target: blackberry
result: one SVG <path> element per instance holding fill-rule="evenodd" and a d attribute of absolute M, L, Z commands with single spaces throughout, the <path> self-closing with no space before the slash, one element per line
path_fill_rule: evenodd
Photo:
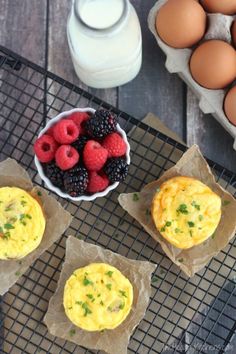
<path fill-rule="evenodd" d="M 88 136 L 84 135 L 82 136 L 80 136 L 76 141 L 71 144 L 79 153 L 82 152 L 83 149 L 86 143 L 90 138 Z"/>
<path fill-rule="evenodd" d="M 91 137 L 96 138 L 102 138 L 115 131 L 116 131 L 117 121 L 117 116 L 106 110 L 100 109 L 102 110 L 97 110 L 93 116 L 88 120 L 85 123 L 85 128 L 87 132 Z"/>
<path fill-rule="evenodd" d="M 56 162 L 52 162 L 50 163 L 44 164 L 44 170 L 45 174 L 49 179 L 53 185 L 59 188 L 63 188 L 64 184 L 63 179 L 64 174 L 62 170 L 54 163 Z"/>
<path fill-rule="evenodd" d="M 64 177 L 64 185 L 66 193 L 73 197 L 76 197 L 83 194 L 86 190 L 88 183 L 88 173 L 86 169 L 82 166 L 77 165 L 73 168 L 65 172 Z"/>
<path fill-rule="evenodd" d="M 105 173 L 108 177 L 111 182 L 117 182 L 124 181 L 128 174 L 128 164 L 127 164 L 125 159 L 123 158 L 109 158 L 104 168 L 104 171 Z"/>

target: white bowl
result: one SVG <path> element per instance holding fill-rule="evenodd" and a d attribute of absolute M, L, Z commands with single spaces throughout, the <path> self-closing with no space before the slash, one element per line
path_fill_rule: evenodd
<path fill-rule="evenodd" d="M 49 189 L 54 192 L 61 197 L 75 201 L 90 201 L 94 200 L 99 197 L 103 197 L 107 195 L 110 191 L 115 189 L 119 184 L 119 182 L 116 182 L 108 186 L 104 191 L 92 194 L 93 195 L 83 195 L 76 197 L 72 197 L 68 194 L 61 191 L 58 187 L 54 186 L 44 173 L 42 165 L 38 159 L 35 154 L 35 164 L 37 168 L 39 174 L 41 178 L 45 183 L 48 188 Z M 96 111 L 91 108 L 76 108 L 71 110 L 63 112 L 58 115 L 54 118 L 49 121 L 46 125 L 40 132 L 38 136 L 39 137 L 41 136 L 58 121 L 76 112 L 86 112 L 93 113 Z M 117 130 L 120 134 L 125 142 L 127 146 L 126 157 L 126 161 L 129 166 L 130 162 L 130 146 L 127 139 L 127 136 L 124 130 L 117 123 Z"/>

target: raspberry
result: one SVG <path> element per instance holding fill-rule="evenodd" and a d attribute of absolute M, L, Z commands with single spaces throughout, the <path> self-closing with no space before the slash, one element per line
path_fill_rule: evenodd
<path fill-rule="evenodd" d="M 63 180 L 63 176 L 64 172 L 60 170 L 60 168 L 56 166 L 54 162 L 52 162 L 44 165 L 44 171 L 46 176 L 48 177 L 52 184 L 56 186 L 56 187 L 63 188 L 64 184 Z"/>
<path fill-rule="evenodd" d="M 123 156 L 126 152 L 127 147 L 125 142 L 122 138 L 118 133 L 111 133 L 105 138 L 102 144 L 103 147 L 108 150 L 108 157 L 119 157 Z"/>
<path fill-rule="evenodd" d="M 69 144 L 73 142 L 78 138 L 79 134 L 79 129 L 74 122 L 68 119 L 64 119 L 64 120 L 59 121 L 54 127 L 53 131 L 54 137 L 57 142 L 61 144 Z"/>
<path fill-rule="evenodd" d="M 46 132 L 46 134 L 51 136 L 54 137 L 54 132 L 53 134 L 54 128 L 54 126 L 50 127 Z"/>
<path fill-rule="evenodd" d="M 75 123 L 79 129 L 81 135 L 84 134 L 85 134 L 84 124 L 89 118 L 89 114 L 86 112 L 75 112 L 66 119 L 72 120 Z"/>
<path fill-rule="evenodd" d="M 99 143 L 93 140 L 89 140 L 86 144 L 83 151 L 83 160 L 86 168 L 90 171 L 99 171 L 104 165 L 107 159 L 108 155 L 108 151 L 102 147 Z"/>
<path fill-rule="evenodd" d="M 101 109 L 102 110 L 97 110 L 93 116 L 85 122 L 85 129 L 86 131 L 91 137 L 96 138 L 102 138 L 115 131 L 116 131 L 117 123 L 117 116 L 108 111 Z"/>
<path fill-rule="evenodd" d="M 34 149 L 35 153 L 38 158 L 40 162 L 47 163 L 53 160 L 55 156 L 55 155 L 58 145 L 54 138 L 46 134 L 45 134 L 38 138 L 34 144 Z"/>
<path fill-rule="evenodd" d="M 127 176 L 128 172 L 128 165 L 125 159 L 123 158 L 109 158 L 104 168 L 104 171 L 108 177 L 111 182 L 117 182 L 124 181 Z"/>
<path fill-rule="evenodd" d="M 79 196 L 85 192 L 88 184 L 88 174 L 87 170 L 83 167 L 78 165 L 73 168 L 65 172 L 64 179 L 64 184 L 65 190 L 70 196 L 75 197 Z"/>
<path fill-rule="evenodd" d="M 79 159 L 79 154 L 76 149 L 72 147 L 69 145 L 61 145 L 57 150 L 55 155 L 56 165 L 62 170 L 67 170 L 73 167 L 78 163 Z"/>
<path fill-rule="evenodd" d="M 107 188 L 109 184 L 109 180 L 107 176 L 103 173 L 99 173 L 95 171 L 91 171 L 90 173 L 89 171 L 89 182 L 87 188 L 87 192 L 92 193 L 96 193 L 104 190 Z"/>

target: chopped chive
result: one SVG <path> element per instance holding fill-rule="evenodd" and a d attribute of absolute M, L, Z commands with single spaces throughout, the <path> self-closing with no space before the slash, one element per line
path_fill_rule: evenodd
<path fill-rule="evenodd" d="M 85 277 L 83 280 L 83 284 L 84 286 L 93 285 L 93 282 L 88 279 Z"/>
<path fill-rule="evenodd" d="M 193 237 L 192 230 L 189 231 L 191 237 Z"/>
<path fill-rule="evenodd" d="M 175 233 L 179 233 L 181 230 L 179 228 L 175 228 Z"/>
<path fill-rule="evenodd" d="M 228 200 L 224 200 L 222 203 L 223 206 L 226 206 L 230 204 L 232 202 Z"/>
<path fill-rule="evenodd" d="M 5 212 L 11 211 L 14 210 L 10 207 L 6 207 L 8 208 L 5 208 Z"/>
<path fill-rule="evenodd" d="M 11 236 L 9 230 L 7 233 L 6 231 L 3 235 L 3 239 L 9 239 L 10 237 Z"/>
<path fill-rule="evenodd" d="M 82 305 L 82 301 L 76 301 L 75 304 Z"/>
<path fill-rule="evenodd" d="M 112 285 L 113 284 L 110 283 L 106 284 L 107 289 L 111 291 Z"/>
<path fill-rule="evenodd" d="M 119 293 L 123 296 L 127 298 L 126 292 L 122 290 L 119 290 Z"/>
<path fill-rule="evenodd" d="M 21 204 L 23 207 L 28 203 L 26 201 L 22 200 L 21 203 Z"/>
<path fill-rule="evenodd" d="M 171 226 L 172 222 L 171 224 L 171 221 L 167 221 L 165 225 L 166 226 L 168 227 Z"/>
<path fill-rule="evenodd" d="M 68 310 L 70 310 L 74 307 L 70 306 L 72 307 L 68 307 Z"/>
<path fill-rule="evenodd" d="M 186 204 L 180 204 L 177 210 L 178 214 L 179 213 L 187 214 L 188 213 L 187 206 Z"/>
<path fill-rule="evenodd" d="M 71 329 L 69 332 L 70 337 L 73 337 L 75 334 L 76 333 L 75 329 Z"/>
<path fill-rule="evenodd" d="M 93 298 L 95 297 L 91 294 L 86 294 L 87 297 L 91 300 L 95 299 Z"/>
<path fill-rule="evenodd" d="M 115 272 L 111 271 L 109 271 L 106 273 L 104 274 L 110 277 L 112 277 L 112 274 Z"/>
<path fill-rule="evenodd" d="M 177 260 L 181 263 L 183 263 L 184 259 L 182 258 L 181 258 Z"/>
<path fill-rule="evenodd" d="M 187 205 L 185 204 L 180 204 L 177 210 L 176 209 L 177 213 L 188 214 Z"/>
<path fill-rule="evenodd" d="M 102 305 L 104 305 L 103 301 L 100 301 L 100 305 L 104 306 Z"/>
<path fill-rule="evenodd" d="M 163 227 L 159 230 L 162 232 L 165 232 L 165 227 Z"/>
<path fill-rule="evenodd" d="M 139 199 L 139 195 L 136 193 L 134 193 L 133 196 L 133 201 L 138 201 Z"/>
<path fill-rule="evenodd" d="M 211 237 L 213 240 L 215 238 L 216 234 L 216 233 L 215 231 Z"/>
<path fill-rule="evenodd" d="M 191 228 L 195 226 L 195 223 L 191 221 L 189 221 L 187 222 L 189 227 L 191 227 Z"/>
<path fill-rule="evenodd" d="M 196 201 L 194 201 L 190 204 L 197 209 L 199 212 L 200 210 L 200 205 L 197 204 Z"/>
<path fill-rule="evenodd" d="M 16 272 L 15 273 L 16 276 L 20 276 L 22 274 L 18 271 Z"/>
<path fill-rule="evenodd" d="M 122 309 L 120 310 L 124 309 L 125 305 L 125 303 L 123 303 L 119 305 L 119 309 Z"/>
<path fill-rule="evenodd" d="M 199 215 L 199 221 L 202 221 L 203 219 L 203 215 Z"/>
<path fill-rule="evenodd" d="M 41 191 L 38 191 L 37 194 L 38 196 L 42 196 L 42 195 Z"/>
<path fill-rule="evenodd" d="M 0 233 L 3 233 L 4 232 L 2 227 L 0 227 Z"/>
<path fill-rule="evenodd" d="M 151 281 L 152 283 L 156 283 L 158 280 L 159 279 L 155 276 L 153 276 Z"/>
<path fill-rule="evenodd" d="M 4 223 L 4 228 L 8 230 L 16 228 L 12 225 L 13 224 L 7 223 L 5 225 Z"/>
<path fill-rule="evenodd" d="M 101 293 L 100 293 L 96 296 L 99 297 L 101 296 Z"/>
<path fill-rule="evenodd" d="M 84 316 L 85 318 L 88 314 L 92 314 L 92 312 L 88 306 L 88 305 L 85 301 L 82 305 L 82 309 L 83 308 L 85 312 L 84 311 Z"/>

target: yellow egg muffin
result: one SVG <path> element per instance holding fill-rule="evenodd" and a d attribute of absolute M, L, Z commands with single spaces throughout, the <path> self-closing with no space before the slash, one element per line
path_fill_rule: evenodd
<path fill-rule="evenodd" d="M 37 200 L 24 190 L 16 187 L 2 187 L 0 190 L 0 260 L 15 259 L 19 259 L 24 257 L 37 248 L 41 241 L 45 230 L 45 218 L 41 207 Z"/>
<path fill-rule="evenodd" d="M 106 329 L 113 329 L 120 325 L 127 317 L 131 309 L 133 301 L 133 288 L 129 280 L 116 268 L 104 263 L 93 263 L 89 265 L 75 270 L 66 283 L 64 290 L 64 297 L 63 302 L 66 314 L 72 323 L 81 328 L 88 331 L 100 331 Z"/>
<path fill-rule="evenodd" d="M 201 243 L 213 235 L 220 221 L 221 215 L 221 198 L 216 194 L 207 186 L 200 181 L 191 177 L 178 176 L 170 179 L 163 183 L 157 191 L 153 199 L 151 211 L 154 222 L 161 235 L 172 244 L 178 248 L 183 249 L 188 249 Z"/>

